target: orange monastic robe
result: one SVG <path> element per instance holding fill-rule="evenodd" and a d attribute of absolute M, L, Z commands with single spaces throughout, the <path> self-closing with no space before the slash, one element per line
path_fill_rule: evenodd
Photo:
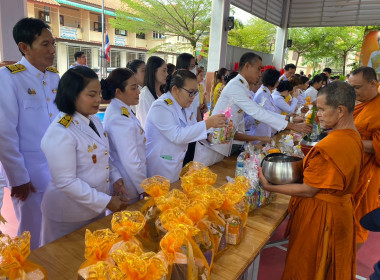
<path fill-rule="evenodd" d="M 352 194 L 357 184 L 363 157 L 363 146 L 359 135 L 356 131 L 349 129 L 333 130 L 309 152 L 304 161 L 304 183 L 321 190 L 312 198 L 292 197 L 289 206 L 289 220 L 286 235 L 290 234 L 285 267 L 282 279 L 297 280 L 323 280 L 327 279 L 344 280 L 355 279 L 356 257 L 355 231 Z"/>
<path fill-rule="evenodd" d="M 354 117 L 355 124 L 361 136 L 361 140 L 372 140 L 375 151 L 375 154 L 368 153 L 364 153 L 364 158 L 363 169 L 361 173 L 358 185 L 354 193 L 354 201 L 356 205 L 355 210 L 356 221 L 357 243 L 362 243 L 366 241 L 369 232 L 362 227 L 359 222 L 362 217 L 379 206 L 380 169 L 380 94 L 377 97 L 368 102 L 355 106 Z"/>

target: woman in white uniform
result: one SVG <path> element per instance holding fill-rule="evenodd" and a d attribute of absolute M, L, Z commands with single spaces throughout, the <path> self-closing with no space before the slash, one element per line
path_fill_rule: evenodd
<path fill-rule="evenodd" d="M 292 114 L 294 113 L 298 103 L 298 92 L 293 92 L 293 98 L 290 105 L 284 100 L 289 96 L 293 89 L 291 82 L 287 81 L 280 81 L 280 82 L 277 88 L 272 94 L 275 106 L 281 111 L 283 115 Z"/>
<path fill-rule="evenodd" d="M 140 122 L 143 127 L 145 127 L 146 118 L 149 110 L 154 101 L 164 93 L 164 87 L 166 83 L 166 79 L 168 75 L 167 70 L 167 66 L 165 62 L 162 58 L 155 56 L 151 56 L 148 60 L 146 65 L 146 69 L 144 81 L 144 86 L 141 91 L 139 104 L 136 107 L 136 115 Z"/>
<path fill-rule="evenodd" d="M 182 162 L 186 154 L 188 143 L 200 140 L 207 139 L 207 129 L 225 126 L 226 120 L 223 114 L 214 115 L 203 121 L 197 122 L 196 117 L 191 107 L 193 101 L 198 92 L 197 76 L 188 70 L 177 70 L 173 75 L 170 86 L 170 91 L 164 94 L 157 100 L 153 104 L 148 114 L 146 124 L 147 150 L 147 173 L 148 177 L 156 175 L 160 175 L 166 177 L 172 182 L 178 181 L 182 166 Z"/>
<path fill-rule="evenodd" d="M 144 131 L 139 121 L 134 114 L 130 107 L 139 104 L 139 92 L 137 78 L 131 70 L 126 68 L 119 68 L 112 71 L 106 80 L 101 81 L 103 99 L 111 101 L 105 113 L 104 124 L 104 129 L 108 134 L 110 145 L 110 156 L 112 163 L 116 166 L 122 177 L 126 188 L 124 195 L 128 198 L 130 203 L 138 202 L 139 198 L 144 192 L 140 185 L 143 180 L 146 179 L 146 151 L 145 144 L 146 140 Z"/>
<path fill-rule="evenodd" d="M 144 61 L 137 59 L 135 59 L 127 64 L 127 68 L 133 71 L 135 74 L 137 81 L 139 90 L 141 90 L 143 88 L 145 75 L 146 71 L 146 65 Z"/>
<path fill-rule="evenodd" d="M 41 142 L 41 148 L 47 159 L 52 178 L 43 197 L 41 208 L 42 216 L 41 246 L 72 232 L 102 217 L 107 209 L 113 212 L 125 209 L 127 205 L 127 200 L 121 197 L 110 195 L 110 183 L 113 183 L 115 192 L 120 192 L 124 187 L 120 174 L 114 166 L 109 162 L 109 145 L 107 136 L 98 117 L 94 115 L 99 109 L 101 89 L 96 73 L 86 67 L 76 67 L 67 71 L 60 80 L 55 101 L 60 112 L 48 128 Z"/>

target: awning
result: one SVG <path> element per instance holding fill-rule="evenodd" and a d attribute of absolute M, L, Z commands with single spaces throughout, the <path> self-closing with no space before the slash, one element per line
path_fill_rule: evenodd
<path fill-rule="evenodd" d="M 102 14 L 102 9 L 87 5 L 78 3 L 72 1 L 66 0 L 54 0 L 57 2 L 61 4 L 63 4 L 79 8 L 95 12 Z M 104 14 L 111 16 L 116 17 L 116 13 L 115 12 L 104 9 Z"/>

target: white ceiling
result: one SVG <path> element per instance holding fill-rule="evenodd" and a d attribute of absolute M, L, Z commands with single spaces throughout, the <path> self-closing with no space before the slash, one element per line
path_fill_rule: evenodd
<path fill-rule="evenodd" d="M 380 25 L 380 0 L 293 0 L 289 0 L 290 4 L 288 27 L 316 27 L 335 26 Z M 284 7 L 287 0 L 231 0 L 231 4 L 240 8 L 258 17 L 278 26 L 282 26 L 282 18 L 285 14 Z"/>

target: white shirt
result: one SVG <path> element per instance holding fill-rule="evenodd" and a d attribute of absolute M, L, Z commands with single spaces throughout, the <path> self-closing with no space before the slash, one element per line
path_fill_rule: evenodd
<path fill-rule="evenodd" d="M 310 101 L 311 103 L 315 101 L 316 101 L 318 92 L 318 90 L 317 90 L 312 86 L 310 86 L 305 92 L 305 98 L 308 97 L 310 97 Z"/>
<path fill-rule="evenodd" d="M 114 182 L 121 177 L 116 168 L 110 164 L 109 157 L 109 145 L 107 135 L 104 131 L 100 119 L 94 115 L 91 118 L 100 136 L 100 138 L 89 125 L 89 119 L 78 113 L 74 113 L 73 119 L 67 128 L 59 122 L 66 114 L 61 112 L 47 130 L 41 142 L 41 147 L 46 156 L 49 166 L 51 172 L 52 180 L 49 184 L 42 201 L 41 208 L 42 214 L 55 221 L 64 222 L 76 222 L 89 220 L 96 217 L 103 212 L 111 199 L 110 192 L 110 184 Z"/>
<path fill-rule="evenodd" d="M 285 112 L 288 114 L 294 113 L 298 103 L 298 99 L 297 98 L 293 98 L 290 105 L 286 102 L 284 97 L 276 90 L 272 93 L 272 95 L 275 105 L 281 112 Z"/>
<path fill-rule="evenodd" d="M 280 75 L 279 81 L 287 81 L 288 79 L 285 75 L 284 73 L 281 77 Z"/>
<path fill-rule="evenodd" d="M 299 93 L 297 98 L 298 100 L 298 102 L 297 106 L 304 106 L 304 105 L 306 102 L 306 97 L 305 92 L 304 90 L 298 89 Z"/>
<path fill-rule="evenodd" d="M 136 114 L 137 118 L 144 129 L 148 112 L 155 99 L 151 92 L 150 91 L 147 86 L 144 86 L 140 92 L 139 100 L 139 104 L 136 107 Z"/>
<path fill-rule="evenodd" d="M 221 94 L 217 102 L 213 111 L 216 115 L 217 112 L 224 111 L 229 107 L 231 107 L 232 119 L 235 126 L 241 124 L 244 117 L 244 112 L 249 115 L 253 116 L 255 120 L 265 123 L 277 131 L 285 129 L 288 124 L 284 115 L 280 115 L 270 111 L 266 110 L 255 102 L 250 99 L 248 83 L 243 76 L 239 74 L 226 85 Z M 212 149 L 226 156 L 228 156 L 230 148 L 230 144 L 220 144 L 209 147 Z M 243 129 L 242 133 L 244 133 Z"/>
<path fill-rule="evenodd" d="M 166 177 L 172 182 L 178 181 L 182 165 L 187 149 L 189 143 L 208 138 L 207 134 L 205 121 L 197 122 L 192 107 L 182 109 L 170 92 L 167 92 L 154 102 L 148 114 L 145 127 L 147 140 L 147 173 L 148 177 L 159 175 Z M 183 112 L 183 111 L 186 113 L 186 119 Z"/>
<path fill-rule="evenodd" d="M 133 199 L 138 198 L 140 194 L 144 192 L 140 185 L 143 180 L 147 178 L 146 165 L 146 149 L 145 144 L 146 140 L 144 131 L 139 121 L 131 110 L 130 106 L 115 97 L 111 101 L 105 112 L 104 123 L 104 129 L 108 134 L 110 146 L 110 157 L 112 162 L 118 169 L 122 177 L 128 194 L 128 198 Z"/>
<path fill-rule="evenodd" d="M 78 66 L 88 67 L 88 65 L 84 65 L 77 63 L 79 62 L 74 62 L 74 63 L 70 65 L 69 69 L 70 69 L 74 68 Z"/>
<path fill-rule="evenodd" d="M 265 109 L 272 112 L 276 113 L 281 114 L 281 112 L 275 105 L 274 101 L 272 97 L 271 92 L 268 88 L 263 85 L 259 88 L 258 92 L 255 95 L 253 100 Z M 260 136 L 266 136 L 271 137 L 276 131 L 274 130 L 269 126 L 262 122 L 256 122 L 255 125 L 254 133 L 251 135 Z"/>
<path fill-rule="evenodd" d="M 32 181 L 32 183 L 38 192 L 43 192 L 50 180 L 49 169 L 44 155 L 40 148 L 41 140 L 46 130 L 59 112 L 54 102 L 59 81 L 59 75 L 55 73 L 56 69 L 52 67 L 47 68 L 45 73 L 40 71 L 31 64 L 24 56 L 18 63 L 24 66 L 25 70 L 12 73 L 8 68 L 4 67 L 0 69 L 0 118 L 1 122 L 0 128 L 0 159 L 7 174 L 9 180 L 10 186 L 18 186 Z"/>

